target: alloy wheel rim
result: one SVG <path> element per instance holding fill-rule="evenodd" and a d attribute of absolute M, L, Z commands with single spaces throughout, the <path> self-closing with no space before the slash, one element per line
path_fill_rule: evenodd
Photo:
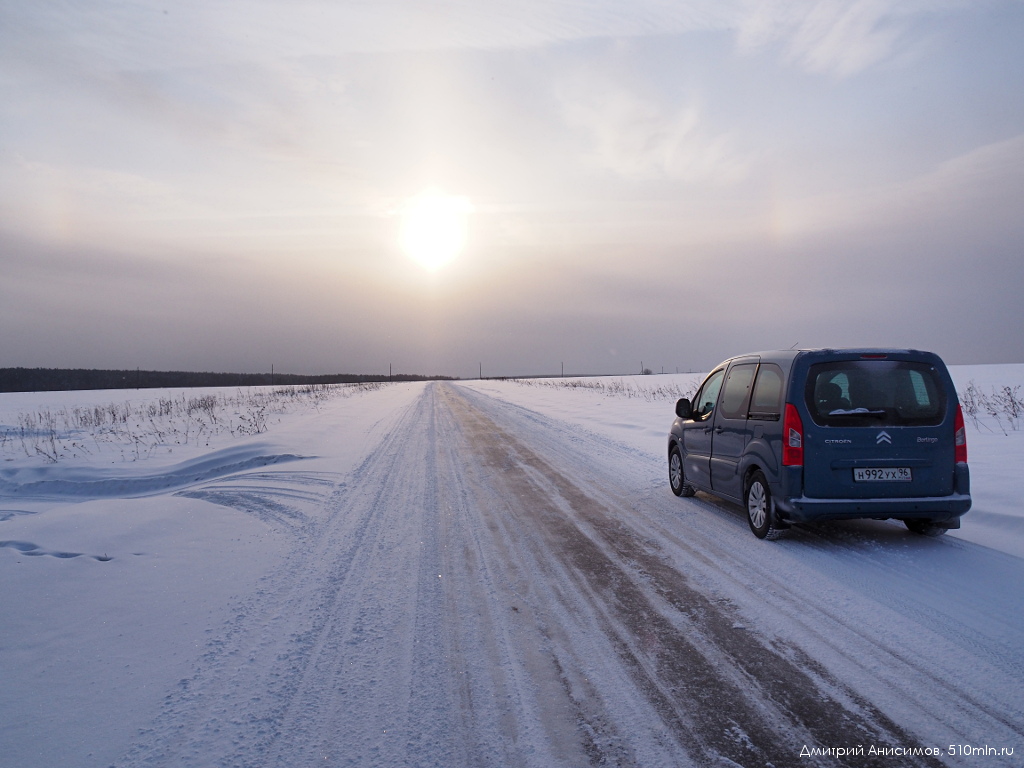
<path fill-rule="evenodd" d="M 670 481 L 673 487 L 677 488 L 681 487 L 682 477 L 682 472 L 681 463 L 678 454 L 673 454 L 670 463 Z"/>
<path fill-rule="evenodd" d="M 755 527 L 759 528 L 763 527 L 766 517 L 766 502 L 764 489 L 760 482 L 756 482 L 751 486 L 748 496 L 748 513 L 751 521 Z"/>

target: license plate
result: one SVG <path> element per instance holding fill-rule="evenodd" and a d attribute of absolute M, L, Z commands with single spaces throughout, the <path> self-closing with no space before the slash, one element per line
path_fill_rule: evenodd
<path fill-rule="evenodd" d="M 912 473 L 910 468 L 902 467 L 890 468 L 853 468 L 855 482 L 908 482 L 912 481 Z"/>

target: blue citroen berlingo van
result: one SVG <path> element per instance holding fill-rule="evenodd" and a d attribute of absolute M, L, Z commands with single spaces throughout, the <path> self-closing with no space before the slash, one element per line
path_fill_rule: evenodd
<path fill-rule="evenodd" d="M 934 536 L 960 526 L 960 518 L 971 506 L 964 419 L 951 378 L 942 360 L 935 354 L 913 350 L 877 349 L 825 349 L 764 352 L 734 357 L 718 365 L 703 382 L 693 400 L 679 399 L 668 441 L 669 484 L 677 496 L 691 496 L 698 490 L 744 505 L 751 530 L 758 538 L 776 538 L 793 523 L 861 518 L 902 520 L 912 532 Z"/>

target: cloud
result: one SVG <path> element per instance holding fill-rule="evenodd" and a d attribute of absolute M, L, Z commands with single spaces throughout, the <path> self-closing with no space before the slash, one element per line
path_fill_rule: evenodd
<path fill-rule="evenodd" d="M 730 184 L 742 180 L 746 173 L 746 163 L 734 150 L 728 135 L 711 133 L 702 123 L 700 111 L 695 105 L 667 106 L 639 94 L 636 89 L 610 82 L 602 77 L 569 78 L 557 89 L 564 122 L 585 139 L 584 161 L 592 166 L 632 181 L 668 180 L 694 184 L 703 182 Z"/>
<path fill-rule="evenodd" d="M 943 163 L 931 174 L 923 180 L 922 186 L 926 188 L 937 186 L 948 189 L 953 189 L 968 186 L 989 186 L 991 180 L 1001 178 L 1013 179 L 1018 186 L 1024 183 L 1024 133 L 1004 140 L 985 145 Z M 1016 209 L 1020 198 L 1000 196 L 1000 200 Z"/>
<path fill-rule="evenodd" d="M 63 38 L 66 43 L 89 49 L 119 67 L 131 68 L 143 62 L 156 67 L 183 67 L 213 59 L 260 60 L 281 56 L 333 56 L 349 53 L 455 49 L 503 49 L 533 47 L 559 42 L 600 37 L 625 37 L 727 28 L 734 23 L 739 0 L 636 0 L 627 5 L 615 0 L 584 1 L 578 0 L 437 0 L 428 4 L 414 0 L 374 0 L 334 2 L 315 0 L 242 0 L 214 3 L 192 0 L 170 3 L 140 2 L 128 4 L 114 0 L 92 0 L 88 2 L 44 6 L 7 4 L 0 11 L 7 40 L 28 37 L 40 40 Z"/>
<path fill-rule="evenodd" d="M 986 223 L 977 234 L 986 239 L 1020 228 L 1019 201 L 1024 193 L 1024 134 L 982 146 L 943 162 L 917 177 L 893 183 L 814 197 L 779 202 L 776 209 L 776 232 L 786 237 L 800 237 L 813 232 L 851 232 L 871 227 L 917 231 L 918 226 L 930 232 L 951 227 L 959 232 L 958 237 L 973 237 L 978 228 L 971 223 Z"/>
<path fill-rule="evenodd" d="M 169 69 L 205 66 L 222 61 L 271 63 L 282 58 L 407 51 L 524 49 L 593 38 L 628 38 L 716 30 L 734 30 L 740 50 L 751 52 L 778 44 L 789 61 L 809 71 L 847 76 L 887 60 L 907 48 L 918 20 L 972 5 L 966 0 L 638 0 L 625 4 L 617 0 L 436 0 L 428 4 L 411 0 L 383 0 L 328 3 L 317 0 L 240 0 L 218 3 L 184 0 L 172 4 L 149 2 L 127 4 L 113 0 L 53 5 L 5 4 L 0 11 L 0 41 L 11 58 L 42 51 L 61 60 L 76 49 L 115 69 Z"/>
<path fill-rule="evenodd" d="M 781 45 L 787 60 L 808 71 L 848 76 L 883 62 L 904 52 L 909 45 L 914 25 L 923 17 L 965 6 L 961 0 L 920 0 L 896 4 L 887 0 L 750 0 L 738 22 L 737 41 L 741 51 L 754 52 L 775 44 Z"/>

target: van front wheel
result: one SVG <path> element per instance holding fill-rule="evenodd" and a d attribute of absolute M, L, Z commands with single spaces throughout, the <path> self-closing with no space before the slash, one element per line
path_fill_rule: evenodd
<path fill-rule="evenodd" d="M 748 522 L 754 535 L 761 539 L 777 539 L 783 534 L 783 528 L 777 525 L 770 491 L 766 478 L 760 470 L 753 472 L 747 483 L 745 495 L 745 503 L 747 512 Z"/>
<path fill-rule="evenodd" d="M 679 448 L 673 445 L 669 457 L 669 473 L 670 485 L 675 495 L 683 497 L 690 497 L 695 495 L 695 488 L 690 484 L 686 482 L 681 455 Z"/>

